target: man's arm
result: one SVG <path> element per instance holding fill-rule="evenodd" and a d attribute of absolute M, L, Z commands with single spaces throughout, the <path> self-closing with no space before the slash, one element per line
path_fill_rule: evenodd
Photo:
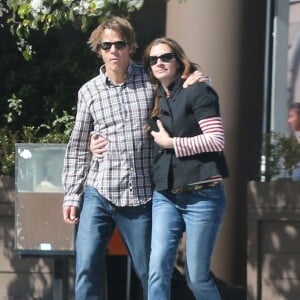
<path fill-rule="evenodd" d="M 91 158 L 91 154 L 89 150 L 90 138 L 90 133 L 93 127 L 93 120 L 89 112 L 87 97 L 89 97 L 89 93 L 79 93 L 78 99 L 77 112 L 74 127 L 66 149 L 66 153 L 65 155 L 62 175 L 62 179 L 64 190 L 64 200 L 63 207 L 80 207 L 81 198 Z"/>

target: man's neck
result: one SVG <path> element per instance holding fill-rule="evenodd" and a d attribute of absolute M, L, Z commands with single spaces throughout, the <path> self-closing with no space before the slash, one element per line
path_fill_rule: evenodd
<path fill-rule="evenodd" d="M 126 78 L 126 74 L 124 73 L 118 73 L 112 72 L 114 73 L 106 72 L 106 76 L 108 77 L 110 81 L 117 85 L 119 85 L 123 83 L 124 83 L 124 82 Z"/>
<path fill-rule="evenodd" d="M 125 82 L 126 78 L 126 73 L 127 69 L 125 70 L 112 70 L 104 66 L 103 71 L 110 81 L 117 85 L 119 85 Z"/>

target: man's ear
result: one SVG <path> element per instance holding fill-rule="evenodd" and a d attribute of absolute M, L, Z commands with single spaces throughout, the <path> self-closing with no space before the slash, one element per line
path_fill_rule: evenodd
<path fill-rule="evenodd" d="M 102 59 L 101 50 L 98 50 L 97 52 L 97 56 L 101 59 Z"/>
<path fill-rule="evenodd" d="M 133 56 L 134 52 L 135 52 L 133 48 L 134 47 L 129 47 L 129 55 L 132 56 Z"/>

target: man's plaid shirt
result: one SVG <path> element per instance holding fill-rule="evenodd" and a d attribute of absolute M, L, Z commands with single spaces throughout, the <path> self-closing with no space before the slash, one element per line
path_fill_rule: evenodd
<path fill-rule="evenodd" d="M 148 122 L 154 99 L 154 90 L 143 67 L 131 64 L 128 69 L 125 82 L 121 85 L 115 85 L 104 75 L 102 66 L 99 75 L 92 79 L 82 86 L 78 93 L 77 113 L 74 128 L 67 147 L 64 163 L 63 174 L 63 181 L 65 193 L 64 200 L 64 206 L 70 205 L 79 206 L 81 198 L 85 185 L 95 187 L 104 197 L 117 206 L 135 206 L 143 204 L 151 200 L 152 191 L 151 176 L 152 152 L 152 140 L 145 132 L 145 126 Z M 96 131 L 99 135 L 104 136 L 108 139 L 107 150 L 103 158 L 92 157 L 89 148 L 91 131 Z"/>

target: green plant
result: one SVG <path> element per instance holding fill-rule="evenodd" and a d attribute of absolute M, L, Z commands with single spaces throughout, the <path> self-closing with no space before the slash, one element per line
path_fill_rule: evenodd
<path fill-rule="evenodd" d="M 264 135 L 262 141 L 262 149 L 261 153 L 262 161 L 261 160 L 262 169 L 260 173 L 260 177 L 264 179 L 265 181 L 269 181 L 285 174 L 286 177 L 291 177 L 292 172 L 300 158 L 300 145 L 297 140 L 294 136 L 288 136 L 277 133 L 272 131 Z"/>
<path fill-rule="evenodd" d="M 20 1 L 8 0 L 3 3 L 0 1 L 0 28 L 8 25 L 11 33 L 17 37 L 18 50 L 22 52 L 23 56 L 26 60 L 30 60 L 34 52 L 28 39 L 33 31 L 43 31 L 46 35 L 51 28 L 60 28 L 68 24 L 72 24 L 75 28 L 85 32 L 95 20 L 101 20 L 113 14 L 122 15 L 120 16 L 128 17 L 130 13 L 141 8 L 144 2 L 143 0 L 54 0 L 24 0 Z"/>
<path fill-rule="evenodd" d="M 74 123 L 74 116 L 70 115 L 64 110 L 62 116 L 55 113 L 54 109 L 51 110 L 53 117 L 53 121 L 49 124 L 42 124 L 36 127 L 34 126 L 23 126 L 18 130 L 12 130 L 12 124 L 18 121 L 18 117 L 21 117 L 23 109 L 22 100 L 13 95 L 8 101 L 8 104 L 10 108 L 10 112 L 4 115 L 8 124 L 0 129 L 0 175 L 5 175 L 9 176 L 14 175 L 15 161 L 15 143 L 67 143 Z"/>
<path fill-rule="evenodd" d="M 36 31 L 32 37 L 37 49 L 37 54 L 28 62 L 20 56 L 15 55 L 13 37 L 8 33 L 4 31 L 2 37 L 5 42 L 0 44 L 0 50 L 2 59 L 0 65 L 0 80 L 1 84 L 0 103 L 1 108 L 0 117 L 0 175 L 14 175 L 15 143 L 64 143 L 68 140 L 72 127 L 75 113 L 74 108 L 76 106 L 77 92 L 82 84 L 97 74 L 100 62 L 96 56 L 92 55 L 86 43 L 87 36 L 71 28 L 64 28 L 64 30 L 54 30 L 45 37 Z"/>

